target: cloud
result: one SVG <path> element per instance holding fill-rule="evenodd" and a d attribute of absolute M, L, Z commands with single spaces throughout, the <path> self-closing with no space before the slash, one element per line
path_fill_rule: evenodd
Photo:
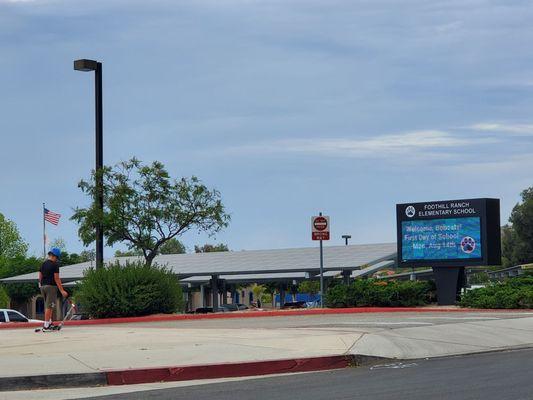
<path fill-rule="evenodd" d="M 246 145 L 229 148 L 229 152 L 234 154 L 295 153 L 314 155 L 318 154 L 327 156 L 342 157 L 371 158 L 383 157 L 393 155 L 418 153 L 423 152 L 433 152 L 438 149 L 460 147 L 485 143 L 495 143 L 497 139 L 487 138 L 477 138 L 457 136 L 444 131 L 434 130 L 424 130 L 395 134 L 383 135 L 374 137 L 357 139 L 345 138 L 288 139 L 250 145 Z"/>
<path fill-rule="evenodd" d="M 506 157 L 500 157 L 500 159 L 493 159 L 486 161 L 461 163 L 456 165 L 450 166 L 450 170 L 456 173 L 468 171 L 468 173 L 477 174 L 485 176 L 493 177 L 497 174 L 502 175 L 507 175 L 511 179 L 516 179 L 517 176 L 522 176 L 530 178 L 529 171 L 533 170 L 533 159 L 530 154 L 518 154 Z M 529 179 L 528 185 L 531 180 Z"/>
<path fill-rule="evenodd" d="M 468 126 L 467 128 L 476 131 L 491 132 L 505 132 L 520 136 L 529 136 L 533 135 L 533 124 L 518 124 L 496 123 L 479 123 Z"/>

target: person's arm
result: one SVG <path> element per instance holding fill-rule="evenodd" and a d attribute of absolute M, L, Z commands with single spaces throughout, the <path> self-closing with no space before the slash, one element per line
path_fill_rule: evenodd
<path fill-rule="evenodd" d="M 64 289 L 58 272 L 54 273 L 54 280 L 63 297 L 68 297 L 68 294 Z"/>
<path fill-rule="evenodd" d="M 43 272 L 39 271 L 38 278 L 38 285 L 40 289 L 42 285 L 42 277 L 43 279 L 42 273 Z"/>

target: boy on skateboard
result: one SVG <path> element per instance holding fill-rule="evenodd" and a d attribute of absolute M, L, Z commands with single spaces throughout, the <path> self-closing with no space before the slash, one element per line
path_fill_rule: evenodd
<path fill-rule="evenodd" d="M 39 285 L 45 304 L 45 319 L 42 331 L 54 330 L 55 328 L 52 322 L 53 316 L 53 308 L 57 299 L 58 288 L 64 298 L 68 298 L 68 294 L 64 289 L 59 274 L 59 263 L 61 252 L 59 248 L 52 248 L 48 253 L 48 258 L 41 266 L 39 272 Z"/>

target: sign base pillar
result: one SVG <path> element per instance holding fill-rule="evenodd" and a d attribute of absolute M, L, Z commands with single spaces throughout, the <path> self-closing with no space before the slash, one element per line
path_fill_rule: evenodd
<path fill-rule="evenodd" d="M 437 299 L 439 305 L 455 305 L 461 288 L 464 286 L 464 267 L 433 267 L 433 273 L 434 273 L 437 290 Z"/>

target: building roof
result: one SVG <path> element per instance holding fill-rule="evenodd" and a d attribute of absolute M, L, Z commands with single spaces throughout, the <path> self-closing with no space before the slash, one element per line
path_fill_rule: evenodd
<path fill-rule="evenodd" d="M 433 276 L 433 269 L 426 269 L 422 270 L 418 270 L 400 273 L 392 275 L 388 275 L 380 276 L 379 279 L 391 279 L 408 280 L 413 274 L 417 279 L 421 279 L 426 278 L 426 279 L 434 277 Z"/>
<path fill-rule="evenodd" d="M 294 280 L 299 281 L 320 277 L 318 273 L 300 272 L 283 272 L 281 273 L 255 274 L 227 275 L 220 275 L 219 279 L 225 280 L 229 283 L 246 283 L 253 282 L 257 283 Z M 382 269 L 391 267 L 396 264 L 396 260 L 386 260 L 365 268 L 352 271 L 350 276 L 353 278 L 368 276 Z M 195 285 L 208 283 L 210 280 L 210 276 L 193 276 L 182 280 L 183 283 L 195 284 Z M 342 271 L 335 271 L 331 270 L 324 273 L 324 277 L 332 277 L 339 276 Z"/>
<path fill-rule="evenodd" d="M 168 267 L 182 279 L 196 277 L 217 275 L 222 276 L 236 275 L 293 274 L 290 276 L 286 275 L 288 280 L 306 273 L 313 275 L 319 274 L 319 250 L 317 246 L 305 248 L 240 251 L 161 255 L 156 257 L 153 262 Z M 353 271 L 372 266 L 385 261 L 396 260 L 396 243 L 383 243 L 373 244 L 324 247 L 324 271 L 339 271 L 346 270 Z M 86 270 L 94 266 L 92 262 L 87 262 L 63 267 L 60 271 L 62 280 L 68 282 L 82 279 Z M 37 280 L 39 274 L 37 272 L 3 279 L 4 282 L 29 282 Z M 108 264 L 118 262 L 123 265 L 128 261 L 142 260 L 140 257 L 119 257 L 107 260 Z"/>
<path fill-rule="evenodd" d="M 525 264 L 517 265 L 493 271 L 487 271 L 489 275 L 494 274 L 496 274 L 504 272 L 520 270 L 526 270 L 533 269 L 533 263 L 531 264 Z"/>

